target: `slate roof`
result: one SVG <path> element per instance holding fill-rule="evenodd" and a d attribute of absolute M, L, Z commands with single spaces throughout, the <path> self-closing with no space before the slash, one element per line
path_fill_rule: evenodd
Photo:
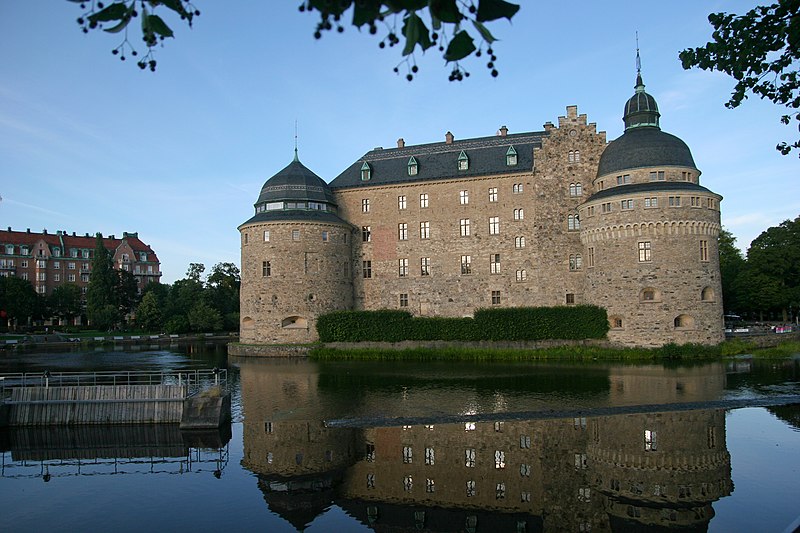
<path fill-rule="evenodd" d="M 682 140 L 675 136 L 662 131 L 657 127 L 639 127 L 626 130 L 622 136 L 608 144 L 600 158 L 597 175 L 600 176 L 637 168 L 648 167 L 679 166 L 696 168 L 690 149 Z"/>
<path fill-rule="evenodd" d="M 657 182 L 639 183 L 631 184 L 612 187 L 599 191 L 590 196 L 585 202 L 589 202 L 617 196 L 624 196 L 637 193 L 670 191 L 694 193 L 711 193 L 720 196 L 705 187 L 699 185 L 691 182 L 681 182 L 655 181 Z"/>
<path fill-rule="evenodd" d="M 385 149 L 377 148 L 370 151 L 353 163 L 329 184 L 332 190 L 345 188 L 420 182 L 515 172 L 530 171 L 533 167 L 533 148 L 540 147 L 547 132 L 542 131 L 460 140 L 455 140 L 450 144 L 442 142 Z M 517 165 L 509 167 L 506 163 L 506 153 L 512 145 L 517 153 Z M 463 150 L 469 159 L 469 169 L 462 171 L 458 171 L 458 157 Z M 408 176 L 408 162 L 413 155 L 418 165 L 418 175 Z M 361 169 L 364 162 L 369 163 L 371 170 L 371 178 L 367 181 L 361 181 Z"/>
<path fill-rule="evenodd" d="M 305 222 L 309 222 L 330 223 L 350 225 L 333 212 L 318 210 L 289 209 L 287 210 L 275 210 L 258 213 L 239 226 L 240 228 L 248 224 L 264 222 L 296 222 L 300 221 Z"/>
<path fill-rule="evenodd" d="M 296 158 L 283 169 L 266 181 L 262 187 L 260 194 L 256 203 L 273 202 L 287 200 L 301 200 L 330 203 L 335 204 L 332 194 L 327 184 L 317 175 L 306 167 Z"/>

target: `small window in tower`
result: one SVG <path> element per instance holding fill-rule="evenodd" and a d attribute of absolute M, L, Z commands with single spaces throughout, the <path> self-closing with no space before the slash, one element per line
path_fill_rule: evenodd
<path fill-rule="evenodd" d="M 418 173 L 418 165 L 417 161 L 414 156 L 411 156 L 409 160 L 407 165 L 408 171 L 408 175 L 411 176 L 416 176 Z"/>
<path fill-rule="evenodd" d="M 365 161 L 361 167 L 361 179 L 362 181 L 366 181 L 370 180 L 371 176 L 371 168 L 369 164 Z"/>
<path fill-rule="evenodd" d="M 513 166 L 517 165 L 518 160 L 517 153 L 513 146 L 510 146 L 506 153 L 506 162 L 507 166 Z"/>
<path fill-rule="evenodd" d="M 300 239 L 300 231 L 299 229 L 296 229 L 292 230 L 292 240 L 295 241 L 299 241 Z"/>
<path fill-rule="evenodd" d="M 468 170 L 469 168 L 469 159 L 465 152 L 462 150 L 459 155 L 458 160 L 458 170 Z"/>

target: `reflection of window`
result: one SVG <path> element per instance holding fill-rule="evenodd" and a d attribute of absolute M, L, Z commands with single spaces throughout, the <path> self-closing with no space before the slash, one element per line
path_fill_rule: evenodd
<path fill-rule="evenodd" d="M 465 467 L 475 467 L 476 457 L 476 451 L 473 447 L 465 450 Z"/>
<path fill-rule="evenodd" d="M 434 465 L 435 463 L 435 453 L 434 448 L 430 447 L 426 447 L 425 450 L 425 464 L 428 465 Z"/>
<path fill-rule="evenodd" d="M 655 431 L 649 430 L 644 430 L 644 447 L 645 451 L 653 451 L 657 450 L 657 435 Z"/>
<path fill-rule="evenodd" d="M 408 464 L 412 463 L 413 459 L 413 452 L 412 447 L 408 446 L 404 446 L 403 449 L 403 463 Z"/>
<path fill-rule="evenodd" d="M 525 449 L 529 449 L 531 446 L 531 437 L 526 435 L 522 435 L 524 436 L 520 436 L 520 448 Z"/>
<path fill-rule="evenodd" d="M 504 451 L 499 450 L 495 450 L 495 468 L 498 469 L 504 469 L 505 467 L 505 456 Z"/>

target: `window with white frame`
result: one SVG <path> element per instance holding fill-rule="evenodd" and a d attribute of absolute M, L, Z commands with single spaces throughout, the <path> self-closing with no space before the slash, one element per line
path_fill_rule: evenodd
<path fill-rule="evenodd" d="M 649 173 L 649 180 L 652 181 L 665 181 L 665 172 L 663 171 L 652 171 L 650 172 Z"/>
<path fill-rule="evenodd" d="M 468 275 L 472 273 L 471 266 L 471 255 L 461 255 L 461 274 Z"/>
<path fill-rule="evenodd" d="M 669 196 L 668 199 L 668 205 L 671 207 L 680 207 L 681 205 L 681 197 L 679 196 Z"/>
<path fill-rule="evenodd" d="M 499 217 L 489 217 L 489 235 L 498 235 L 500 232 L 500 226 Z"/>
<path fill-rule="evenodd" d="M 399 277 L 406 277 L 408 274 L 409 262 L 408 258 L 402 258 L 398 260 L 398 273 Z"/>
<path fill-rule="evenodd" d="M 462 150 L 458 156 L 457 165 L 458 170 L 464 171 L 469 169 L 469 159 L 465 152 Z"/>
<path fill-rule="evenodd" d="M 430 237 L 430 222 L 426 221 L 422 221 L 424 222 L 420 222 L 420 239 L 429 239 Z"/>
<path fill-rule="evenodd" d="M 582 184 L 580 183 L 571 183 L 569 186 L 569 193 L 570 197 L 577 197 L 582 196 Z"/>
<path fill-rule="evenodd" d="M 426 447 L 425 450 L 425 464 L 428 465 L 435 465 L 435 451 L 433 447 Z"/>
<path fill-rule="evenodd" d="M 430 276 L 431 261 L 431 257 L 423 257 L 420 261 L 420 274 L 423 276 Z"/>
<path fill-rule="evenodd" d="M 521 208 L 517 209 L 513 209 L 513 216 L 514 220 L 523 220 L 524 218 L 524 210 Z"/>
<path fill-rule="evenodd" d="M 420 204 L 420 208 L 428 208 L 429 204 L 429 197 L 428 193 L 421 193 L 419 197 Z"/>
<path fill-rule="evenodd" d="M 634 203 L 633 199 L 623 199 L 620 206 L 622 210 L 629 210 L 633 209 L 634 205 Z"/>
<path fill-rule="evenodd" d="M 500 274 L 500 254 L 490 254 L 490 274 Z"/>
<path fill-rule="evenodd" d="M 263 261 L 262 264 L 262 277 L 270 277 L 271 275 L 271 261 Z"/>
<path fill-rule="evenodd" d="M 623 174 L 625 175 L 620 175 L 616 177 L 617 186 L 618 185 L 622 185 L 631 183 L 631 178 L 629 174 Z"/>
<path fill-rule="evenodd" d="M 582 258 L 581 254 L 569 254 L 569 270 L 574 271 L 582 269 Z"/>
<path fill-rule="evenodd" d="M 369 226 L 362 226 L 362 242 L 371 242 L 371 227 Z"/>
<path fill-rule="evenodd" d="M 407 207 L 407 200 L 405 195 L 402 195 L 398 196 L 398 209 L 401 210 L 405 210 Z"/>
<path fill-rule="evenodd" d="M 520 269 L 516 271 L 516 281 L 519 282 L 523 282 L 527 280 L 527 271 L 524 269 Z"/>
<path fill-rule="evenodd" d="M 651 253 L 651 241 L 642 241 L 638 243 L 638 258 L 639 262 L 648 262 L 652 260 Z"/>
<path fill-rule="evenodd" d="M 521 183 L 516 183 L 512 185 L 512 194 L 521 194 L 523 191 L 523 184 Z"/>
<path fill-rule="evenodd" d="M 488 189 L 489 201 L 490 202 L 497 202 L 498 200 L 498 188 L 496 187 L 491 187 Z"/>
<path fill-rule="evenodd" d="M 413 155 L 409 159 L 407 166 L 408 174 L 410 176 L 416 176 L 418 173 L 418 165 L 417 161 Z"/>
<path fill-rule="evenodd" d="M 469 191 L 467 190 L 461 190 L 459 193 L 459 199 L 460 205 L 468 205 L 469 203 Z"/>
<path fill-rule="evenodd" d="M 644 430 L 644 447 L 645 451 L 657 451 L 657 436 L 656 431 L 650 430 Z"/>
<path fill-rule="evenodd" d="M 364 162 L 361 167 L 360 174 L 361 172 L 361 179 L 362 181 L 366 181 L 370 180 L 371 176 L 371 169 L 370 165 L 366 162 Z"/>
<path fill-rule="evenodd" d="M 518 160 L 517 153 L 513 146 L 510 146 L 506 153 L 506 166 L 513 166 L 517 165 Z"/>
<path fill-rule="evenodd" d="M 465 450 L 465 466 L 469 468 L 474 468 L 476 463 L 476 450 L 473 448 L 469 448 Z"/>
<path fill-rule="evenodd" d="M 370 211 L 370 200 L 365 198 L 361 200 L 362 209 L 362 213 L 369 213 Z"/>
<path fill-rule="evenodd" d="M 515 237 L 515 248 L 518 249 L 524 248 L 526 244 L 526 240 L 524 236 L 519 236 Z"/>
<path fill-rule="evenodd" d="M 658 207 L 658 198 L 656 197 L 648 197 L 644 199 L 644 207 L 647 208 L 654 208 Z"/>
<path fill-rule="evenodd" d="M 408 224 L 406 223 L 399 223 L 398 226 L 398 239 L 401 240 L 407 240 L 408 238 Z"/>
<path fill-rule="evenodd" d="M 263 238 L 264 242 L 270 242 L 270 230 L 264 230 L 263 234 Z"/>
<path fill-rule="evenodd" d="M 580 228 L 580 223 L 579 216 L 576 214 L 571 214 L 569 215 L 568 216 L 568 230 L 572 231 L 579 230 Z"/>
<path fill-rule="evenodd" d="M 470 236 L 471 232 L 470 227 L 470 219 L 460 219 L 460 235 L 463 237 Z"/>

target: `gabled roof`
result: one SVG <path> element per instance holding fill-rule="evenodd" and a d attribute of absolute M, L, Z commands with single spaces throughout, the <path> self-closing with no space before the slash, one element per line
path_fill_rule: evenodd
<path fill-rule="evenodd" d="M 419 182 L 529 171 L 533 168 L 533 149 L 541 147 L 543 138 L 549 134 L 545 131 L 502 135 L 454 141 L 450 143 L 442 142 L 387 149 L 377 148 L 370 151 L 353 163 L 328 185 L 333 189 Z M 508 148 L 513 146 L 518 155 L 517 164 L 512 166 L 506 165 Z M 463 150 L 469 161 L 468 170 L 458 170 L 458 159 Z M 418 165 L 418 173 L 412 176 L 408 176 L 408 162 L 413 155 Z M 361 180 L 361 169 L 365 162 L 370 165 L 370 179 L 365 181 Z"/>
<path fill-rule="evenodd" d="M 10 230 L 0 230 L 0 244 L 28 245 L 32 248 L 34 244 L 43 240 L 50 248 L 59 247 L 66 253 L 70 248 L 94 250 L 96 243 L 95 235 L 86 235 L 69 234 L 64 231 L 53 233 L 47 233 L 14 231 Z M 105 248 L 113 252 L 125 241 L 133 251 L 139 253 L 143 252 L 147 254 L 147 261 L 157 262 L 158 258 L 150 246 L 141 241 L 138 237 L 138 233 L 123 232 L 123 238 L 112 238 L 108 236 L 103 238 L 103 244 Z"/>

